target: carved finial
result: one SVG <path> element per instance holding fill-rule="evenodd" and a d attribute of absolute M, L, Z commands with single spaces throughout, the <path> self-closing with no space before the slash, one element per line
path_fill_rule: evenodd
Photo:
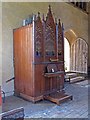
<path fill-rule="evenodd" d="M 38 12 L 37 20 L 40 20 L 40 12 Z"/>
<path fill-rule="evenodd" d="M 50 13 L 51 11 L 51 6 L 49 4 L 49 9 L 48 9 Z"/>
<path fill-rule="evenodd" d="M 62 29 L 64 32 L 64 26 L 62 22 Z"/>
<path fill-rule="evenodd" d="M 60 18 L 58 21 L 59 25 L 60 23 Z"/>
<path fill-rule="evenodd" d="M 36 21 L 36 15 L 34 15 L 35 19 Z"/>
<path fill-rule="evenodd" d="M 55 22 L 57 25 L 57 18 L 55 18 Z"/>
<path fill-rule="evenodd" d="M 33 21 L 35 21 L 35 18 L 34 13 L 32 17 Z"/>
<path fill-rule="evenodd" d="M 40 17 L 40 12 L 38 12 L 38 17 Z"/>
<path fill-rule="evenodd" d="M 42 19 L 44 22 L 44 15 L 43 13 Z"/>
<path fill-rule="evenodd" d="M 46 22 L 48 18 L 46 15 Z"/>

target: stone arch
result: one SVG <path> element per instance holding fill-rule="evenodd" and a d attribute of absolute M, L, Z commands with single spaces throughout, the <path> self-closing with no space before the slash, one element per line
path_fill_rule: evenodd
<path fill-rule="evenodd" d="M 66 31 L 65 31 L 64 35 L 65 39 L 66 37 L 67 39 L 70 44 L 70 45 L 76 40 L 78 35 L 75 30 L 71 29 L 70 29 Z"/>

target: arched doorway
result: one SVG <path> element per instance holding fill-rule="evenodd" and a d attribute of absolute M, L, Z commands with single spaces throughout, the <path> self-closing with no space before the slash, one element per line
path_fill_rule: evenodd
<path fill-rule="evenodd" d="M 71 46 L 71 65 L 70 63 L 71 68 L 70 66 L 71 71 L 75 72 L 86 73 L 87 73 L 87 69 L 88 59 L 88 46 L 86 42 L 81 38 L 78 38 Z"/>
<path fill-rule="evenodd" d="M 70 70 L 70 45 L 67 39 L 67 38 L 64 37 L 64 60 L 65 68 L 65 72 L 71 71 Z"/>

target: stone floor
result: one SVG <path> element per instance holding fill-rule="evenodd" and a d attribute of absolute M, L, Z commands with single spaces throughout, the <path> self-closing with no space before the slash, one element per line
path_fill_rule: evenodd
<path fill-rule="evenodd" d="M 88 86 L 89 88 L 88 81 L 87 80 L 77 83 L 72 84 L 66 83 L 65 84 L 65 91 L 69 94 L 73 95 L 73 100 L 67 100 L 67 101 L 63 103 L 58 106 L 58 105 L 49 101 L 43 100 L 45 101 L 40 101 L 34 104 L 31 102 L 26 101 L 20 98 L 13 96 L 7 97 L 5 101 L 5 104 L 4 102 L 2 106 L 2 110 L 3 112 L 19 107 L 24 107 L 25 117 L 26 118 L 88 118 Z"/>

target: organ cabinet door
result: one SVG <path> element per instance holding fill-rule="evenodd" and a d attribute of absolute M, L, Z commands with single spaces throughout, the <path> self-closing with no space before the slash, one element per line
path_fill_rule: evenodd
<path fill-rule="evenodd" d="M 34 62 L 33 53 L 33 41 L 32 39 L 33 25 L 31 24 L 24 27 L 20 27 L 20 28 L 14 30 L 14 60 L 15 66 L 14 64 L 15 78 L 15 94 L 17 95 L 26 97 L 27 96 L 33 96 L 34 94 L 34 88 L 33 90 L 34 86 L 33 81 L 34 80 L 33 75 L 34 68 L 32 63 Z"/>
<path fill-rule="evenodd" d="M 43 38 L 42 25 L 39 15 L 38 16 L 35 20 L 35 16 L 33 16 L 33 22 L 30 24 L 26 26 L 18 28 L 19 29 L 14 29 L 14 60 L 15 66 L 14 64 L 15 72 L 15 94 L 22 97 L 26 99 L 34 102 L 38 100 L 43 99 L 43 79 L 44 79 L 42 75 L 43 67 L 42 63 L 41 65 L 43 54 L 42 48 L 43 48 L 42 42 Z"/>

